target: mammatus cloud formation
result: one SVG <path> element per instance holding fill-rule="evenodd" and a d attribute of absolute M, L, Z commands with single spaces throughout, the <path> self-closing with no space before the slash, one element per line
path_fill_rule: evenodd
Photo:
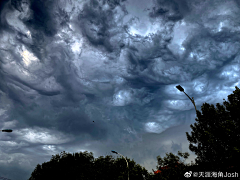
<path fill-rule="evenodd" d="M 36 165 L 50 160 L 51 156 L 62 151 L 72 152 L 87 151 L 93 152 L 96 157 L 108 154 L 114 149 L 125 156 L 132 158 L 151 172 L 156 166 L 156 159 L 158 155 L 165 156 L 166 152 L 189 151 L 185 132 L 190 130 L 190 126 L 195 120 L 195 109 L 191 102 L 184 94 L 176 89 L 176 85 L 180 84 L 190 96 L 194 98 L 198 111 L 204 102 L 212 104 L 221 103 L 239 84 L 239 59 L 240 3 L 236 0 L 223 1 L 215 0 L 154 0 L 150 1 L 138 0 L 57 0 L 53 1 L 35 0 L 7 0 L 1 1 L 0 8 L 1 18 L 0 27 L 0 117 L 1 128 L 13 128 L 13 133 L 1 133 L 0 164 L 1 176 L 11 179 L 23 180 L 29 178 Z M 196 156 L 192 153 L 188 162 Z"/>

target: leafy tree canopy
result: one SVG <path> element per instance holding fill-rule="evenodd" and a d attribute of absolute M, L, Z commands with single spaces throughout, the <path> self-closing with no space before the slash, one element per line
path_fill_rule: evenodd
<path fill-rule="evenodd" d="M 173 179 L 176 180 L 185 179 L 184 175 L 188 170 L 188 166 L 189 168 L 190 164 L 184 164 L 184 161 L 189 157 L 189 152 L 183 153 L 179 151 L 178 150 L 178 155 L 180 156 L 175 155 L 172 153 L 166 153 L 166 156 L 163 158 L 160 157 L 162 156 L 157 156 L 158 166 L 155 167 L 160 171 L 156 175 L 152 176 L 152 180 L 158 179 L 165 180 Z M 184 158 L 185 160 L 183 161 L 180 160 L 180 157 Z M 153 171 L 154 173 L 154 170 Z"/>
<path fill-rule="evenodd" d="M 210 105 L 205 102 L 201 108 L 202 112 L 197 111 L 197 116 L 195 125 L 189 125 L 192 129 L 191 136 L 186 131 L 187 138 L 190 143 L 189 148 L 192 151 L 197 155 L 196 162 L 198 165 L 211 167 L 212 169 L 216 169 L 225 168 L 231 166 L 239 167 L 240 157 L 240 89 L 235 85 L 236 90 L 232 94 L 228 96 L 228 101 L 224 101 L 222 106 L 218 102 L 215 109 L 214 105 Z"/>
<path fill-rule="evenodd" d="M 134 162 L 134 160 L 131 160 L 126 157 L 128 164 L 128 169 L 126 162 L 124 158 L 119 158 L 115 159 L 110 155 L 105 157 L 101 156 L 95 159 L 92 152 L 88 153 L 87 151 L 73 154 L 67 153 L 66 154 L 64 150 L 60 155 L 52 156 L 51 160 L 40 165 L 38 164 L 35 169 L 32 173 L 29 180 L 40 180 L 67 179 L 78 180 L 76 179 L 93 180 L 126 180 L 128 177 L 128 171 L 129 173 L 129 179 L 144 180 L 144 176 L 147 180 L 148 176 L 150 176 L 147 170 Z"/>

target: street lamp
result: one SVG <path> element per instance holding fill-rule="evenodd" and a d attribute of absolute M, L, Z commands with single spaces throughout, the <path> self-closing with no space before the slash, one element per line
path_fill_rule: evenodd
<path fill-rule="evenodd" d="M 12 129 L 5 129 L 3 130 L 1 131 L 3 132 L 12 132 Z"/>
<path fill-rule="evenodd" d="M 127 165 L 127 169 L 128 167 L 128 163 L 125 157 L 122 155 L 113 150 L 110 151 L 113 153 L 118 154 L 122 156 L 123 156 L 126 161 Z M 128 180 L 129 180 L 129 169 L 128 171 Z"/>
<path fill-rule="evenodd" d="M 189 99 L 190 99 L 194 106 L 196 111 L 196 115 L 197 114 L 197 110 L 195 104 L 193 96 L 192 99 L 185 93 L 183 88 L 179 85 L 175 87 L 179 90 L 179 91 L 184 92 Z"/>

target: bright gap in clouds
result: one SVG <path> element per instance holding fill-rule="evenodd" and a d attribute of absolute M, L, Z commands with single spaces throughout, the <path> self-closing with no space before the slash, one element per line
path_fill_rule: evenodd
<path fill-rule="evenodd" d="M 38 59 L 35 55 L 34 57 L 34 54 L 30 52 L 23 46 L 22 47 L 23 50 L 19 50 L 22 57 L 22 59 L 25 65 L 28 66 L 34 61 L 38 61 Z"/>
<path fill-rule="evenodd" d="M 140 21 L 136 21 L 138 22 L 135 22 L 135 24 L 131 25 L 129 29 L 129 34 L 131 34 L 133 36 L 139 35 L 144 37 L 146 36 L 150 36 L 152 34 L 158 33 L 157 32 L 160 28 L 159 29 L 159 24 L 153 24 L 155 25 L 148 23 L 141 23 Z"/>
<path fill-rule="evenodd" d="M 223 26 L 223 22 L 220 22 L 218 30 L 219 33 L 221 31 Z"/>
<path fill-rule="evenodd" d="M 27 34 L 29 38 L 32 38 L 31 35 L 30 31 L 27 31 Z"/>
<path fill-rule="evenodd" d="M 79 42 L 74 42 L 76 43 L 72 44 L 71 48 L 74 53 L 78 53 L 78 55 L 81 51 L 81 43 Z"/>

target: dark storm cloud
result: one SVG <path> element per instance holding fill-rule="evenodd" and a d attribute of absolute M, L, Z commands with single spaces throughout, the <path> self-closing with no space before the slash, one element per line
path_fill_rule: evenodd
<path fill-rule="evenodd" d="M 156 0 L 151 2 L 142 0 L 136 1 L 105 0 L 73 1 L 69 0 L 43 1 L 32 0 L 20 1 L 1 1 L 0 8 L 1 12 L 0 41 L 0 113 L 2 128 L 13 128 L 13 133 L 1 135 L 1 154 L 13 158 L 0 160 L 2 175 L 13 179 L 18 176 L 9 174 L 8 168 L 20 173 L 21 164 L 26 164 L 24 172 L 28 172 L 23 179 L 28 179 L 36 164 L 50 160 L 51 155 L 64 151 L 77 152 L 86 150 L 94 152 L 95 157 L 104 155 L 112 149 L 116 150 L 146 167 L 149 171 L 156 166 L 156 156 L 164 157 L 166 152 L 188 151 L 188 143 L 184 132 L 190 131 L 189 125 L 195 120 L 195 109 L 187 97 L 176 89 L 176 85 L 180 84 L 189 95 L 194 98 L 198 110 L 203 102 L 214 103 L 219 102 L 232 92 L 233 88 L 239 81 L 239 3 L 235 1 L 173 1 Z M 195 157 L 192 153 L 189 161 Z"/>
<path fill-rule="evenodd" d="M 56 3 L 53 2 L 55 1 L 33 0 L 28 3 L 30 3 L 30 7 L 29 8 L 32 13 L 32 15 L 31 19 L 27 20 L 25 23 L 30 27 L 34 29 L 37 29 L 39 33 L 42 32 L 48 37 L 50 37 L 54 36 L 57 32 L 58 26 L 61 21 L 60 22 L 55 19 L 58 19 L 59 21 L 59 15 L 58 17 L 51 13 L 52 10 L 56 7 Z M 59 10 L 60 12 L 58 13 L 61 13 L 61 10 Z M 65 17 L 64 15 L 60 17 Z"/>
<path fill-rule="evenodd" d="M 190 9 L 186 0 L 156 0 L 155 2 L 155 6 L 153 7 L 151 13 L 150 11 L 149 16 L 153 18 L 157 18 L 159 17 L 163 18 L 167 21 L 171 21 L 175 22 L 180 20 L 184 18 L 184 16 L 190 12 Z"/>
<path fill-rule="evenodd" d="M 114 52 L 119 55 L 121 49 L 125 45 L 123 41 L 124 36 L 122 23 L 122 18 L 127 12 L 124 6 L 120 6 L 121 2 L 116 0 L 108 1 L 101 1 L 91 0 L 90 2 L 85 4 L 81 12 L 78 16 L 78 20 L 77 23 L 79 28 L 93 46 L 101 48 L 102 47 L 110 53 Z M 117 11 L 121 11 L 119 14 L 122 17 L 115 17 Z"/>
<path fill-rule="evenodd" d="M 20 12 L 23 12 L 22 4 L 22 0 L 11 0 L 11 3 L 12 7 L 13 7 Z"/>

